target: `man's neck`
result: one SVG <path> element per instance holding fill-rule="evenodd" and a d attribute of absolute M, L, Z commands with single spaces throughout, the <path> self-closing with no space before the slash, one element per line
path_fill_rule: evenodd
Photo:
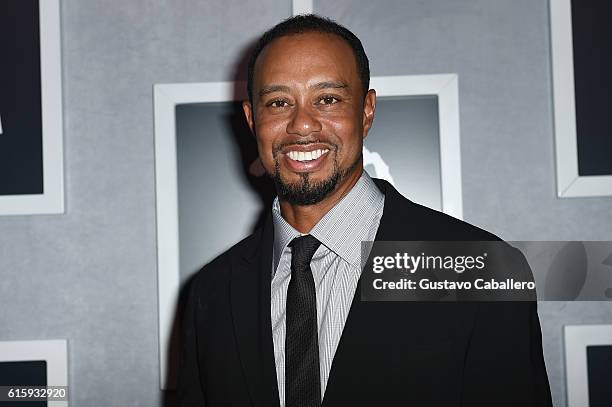
<path fill-rule="evenodd" d="M 316 224 L 339 202 L 344 198 L 359 180 L 363 171 L 363 167 L 359 165 L 359 168 L 346 178 L 331 194 L 321 201 L 312 205 L 295 205 L 279 198 L 280 209 L 283 217 L 288 223 L 301 233 L 305 234 L 309 233 Z"/>

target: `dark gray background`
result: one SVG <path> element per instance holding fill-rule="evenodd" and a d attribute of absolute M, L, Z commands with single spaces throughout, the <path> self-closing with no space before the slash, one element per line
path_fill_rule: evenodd
<path fill-rule="evenodd" d="M 290 2 L 283 0 L 168 1 L 62 0 L 62 22 L 66 214 L 50 216 L 13 216 L 0 219 L 0 340 L 67 338 L 69 342 L 69 380 L 72 406 L 109 405 L 156 407 L 163 396 L 159 389 L 153 116 L 153 83 L 235 80 L 235 65 L 245 47 L 259 32 L 291 14 Z M 332 2 L 315 2 L 315 10 L 339 19 L 360 36 L 370 57 L 373 75 L 400 75 L 456 72 L 459 76 L 464 218 L 509 240 L 612 240 L 612 197 L 560 199 L 556 198 L 548 0 L 499 0 L 357 1 L 339 0 Z M 582 323 L 612 323 L 612 304 L 591 302 L 540 303 L 539 312 L 543 327 L 545 356 L 556 406 L 565 406 L 562 325 Z"/>
<path fill-rule="evenodd" d="M 384 97 L 378 99 L 374 124 L 365 142 L 366 148 L 371 152 L 378 152 L 389 167 L 389 171 L 393 179 L 395 187 L 405 196 L 414 201 L 437 210 L 442 209 L 439 131 L 438 108 L 438 98 L 433 96 L 421 97 Z M 373 176 L 377 176 L 373 166 L 367 164 L 366 169 Z"/>
<path fill-rule="evenodd" d="M 610 38 L 612 38 L 612 27 L 609 23 L 607 17 L 612 11 L 612 5 L 607 2 L 598 2 L 579 0 L 571 0 L 572 16 L 572 35 L 574 66 L 576 110 L 577 141 L 578 153 L 578 171 L 581 176 L 600 175 L 612 175 L 612 130 L 609 119 L 612 108 L 610 97 L 612 90 L 612 84 L 609 79 L 609 74 L 612 70 L 612 54 L 610 50 Z"/>
<path fill-rule="evenodd" d="M 177 167 L 178 187 L 180 260 L 180 274 L 183 281 L 212 259 L 251 233 L 264 207 L 264 201 L 258 193 L 257 179 L 249 174 L 248 167 L 257 155 L 256 144 L 244 120 L 240 103 L 180 104 L 176 109 Z M 214 231 L 214 233 L 201 233 L 204 231 Z"/>
<path fill-rule="evenodd" d="M 43 194 L 43 171 L 40 60 L 39 9 L 37 0 L 2 0 L 0 4 L 0 112 L 2 123 L 2 132 L 0 136 L 0 195 Z"/>
<path fill-rule="evenodd" d="M 612 389 L 609 384 L 609 378 L 612 377 L 612 346 L 601 346 L 587 346 L 587 363 L 589 398 L 589 407 L 606 407 L 612 404 Z"/>

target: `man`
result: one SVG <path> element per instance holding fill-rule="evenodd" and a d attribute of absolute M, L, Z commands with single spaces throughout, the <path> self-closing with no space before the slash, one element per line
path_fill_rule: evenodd
<path fill-rule="evenodd" d="M 368 61 L 360 41 L 347 29 L 326 19 L 310 15 L 289 18 L 264 34 L 255 49 L 249 68 L 248 89 L 250 100 L 243 103 L 246 119 L 257 140 L 260 159 L 267 173 L 274 179 L 278 195 L 264 226 L 204 267 L 192 281 L 185 313 L 178 395 L 181 406 L 357 406 L 388 405 L 427 406 L 529 406 L 552 405 L 543 359 L 539 323 L 534 302 L 491 303 L 360 302 L 360 242 L 371 240 L 499 240 L 494 235 L 438 212 L 410 202 L 385 181 L 370 178 L 363 170 L 362 147 L 375 116 L 376 93 L 369 89 Z"/>

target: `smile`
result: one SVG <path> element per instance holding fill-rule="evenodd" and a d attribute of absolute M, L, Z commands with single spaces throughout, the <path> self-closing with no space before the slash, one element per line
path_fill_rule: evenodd
<path fill-rule="evenodd" d="M 294 160 L 292 161 L 306 162 L 318 159 L 323 155 L 329 152 L 329 149 L 318 149 L 313 151 L 290 151 L 286 153 L 289 159 Z"/>
<path fill-rule="evenodd" d="M 304 151 L 309 147 L 299 146 L 288 150 L 283 154 L 285 165 L 293 172 L 297 173 L 314 172 L 322 169 L 329 155 L 330 149 L 328 148 L 315 148 L 320 146 L 314 146 L 310 146 L 310 151 Z"/>

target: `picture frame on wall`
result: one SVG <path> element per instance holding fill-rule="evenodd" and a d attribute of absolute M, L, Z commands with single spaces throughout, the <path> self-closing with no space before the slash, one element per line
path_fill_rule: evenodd
<path fill-rule="evenodd" d="M 55 401 L 52 397 L 45 402 L 48 407 L 69 407 L 68 380 L 67 340 L 63 339 L 57 340 L 35 340 L 13 341 L 0 341 L 0 386 L 54 386 L 53 393 L 56 397 Z M 24 404 L 24 400 L 17 400 L 9 403 L 33 405 L 34 401 L 29 401 Z M 64 397 L 59 397 L 62 389 L 64 390 Z M 0 400 L 0 405 L 4 404 Z"/>
<path fill-rule="evenodd" d="M 154 89 L 155 143 L 159 318 L 160 385 L 162 389 L 173 389 L 176 378 L 176 318 L 179 290 L 198 269 L 235 243 L 252 232 L 274 195 L 274 190 L 259 161 L 255 139 L 250 133 L 243 116 L 241 101 L 246 99 L 245 83 L 225 82 L 199 83 L 157 84 Z M 461 164 L 460 148 L 458 78 L 456 74 L 372 77 L 370 86 L 378 92 L 377 117 L 364 146 L 364 167 L 372 176 L 386 179 L 409 199 L 462 219 Z"/>
<path fill-rule="evenodd" d="M 550 13 L 553 83 L 553 97 L 557 185 L 557 194 L 559 198 L 575 197 L 612 196 L 612 140 L 608 118 L 612 109 L 612 101 L 609 97 L 612 87 L 609 80 L 609 73 L 612 69 L 612 56 L 609 50 L 609 39 L 612 35 L 612 28 L 606 19 L 612 7 L 608 2 L 593 3 L 576 0 L 550 0 Z"/>
<path fill-rule="evenodd" d="M 60 0 L 3 0 L 0 4 L 0 49 L 2 56 L 0 67 L 0 167 L 0 215 L 60 214 L 64 212 L 63 151 L 63 138 L 60 27 Z"/>
<path fill-rule="evenodd" d="M 566 379 L 567 383 L 567 407 L 606 407 L 612 405 L 612 390 L 609 381 L 612 376 L 612 325 L 569 325 L 564 327 Z"/>

